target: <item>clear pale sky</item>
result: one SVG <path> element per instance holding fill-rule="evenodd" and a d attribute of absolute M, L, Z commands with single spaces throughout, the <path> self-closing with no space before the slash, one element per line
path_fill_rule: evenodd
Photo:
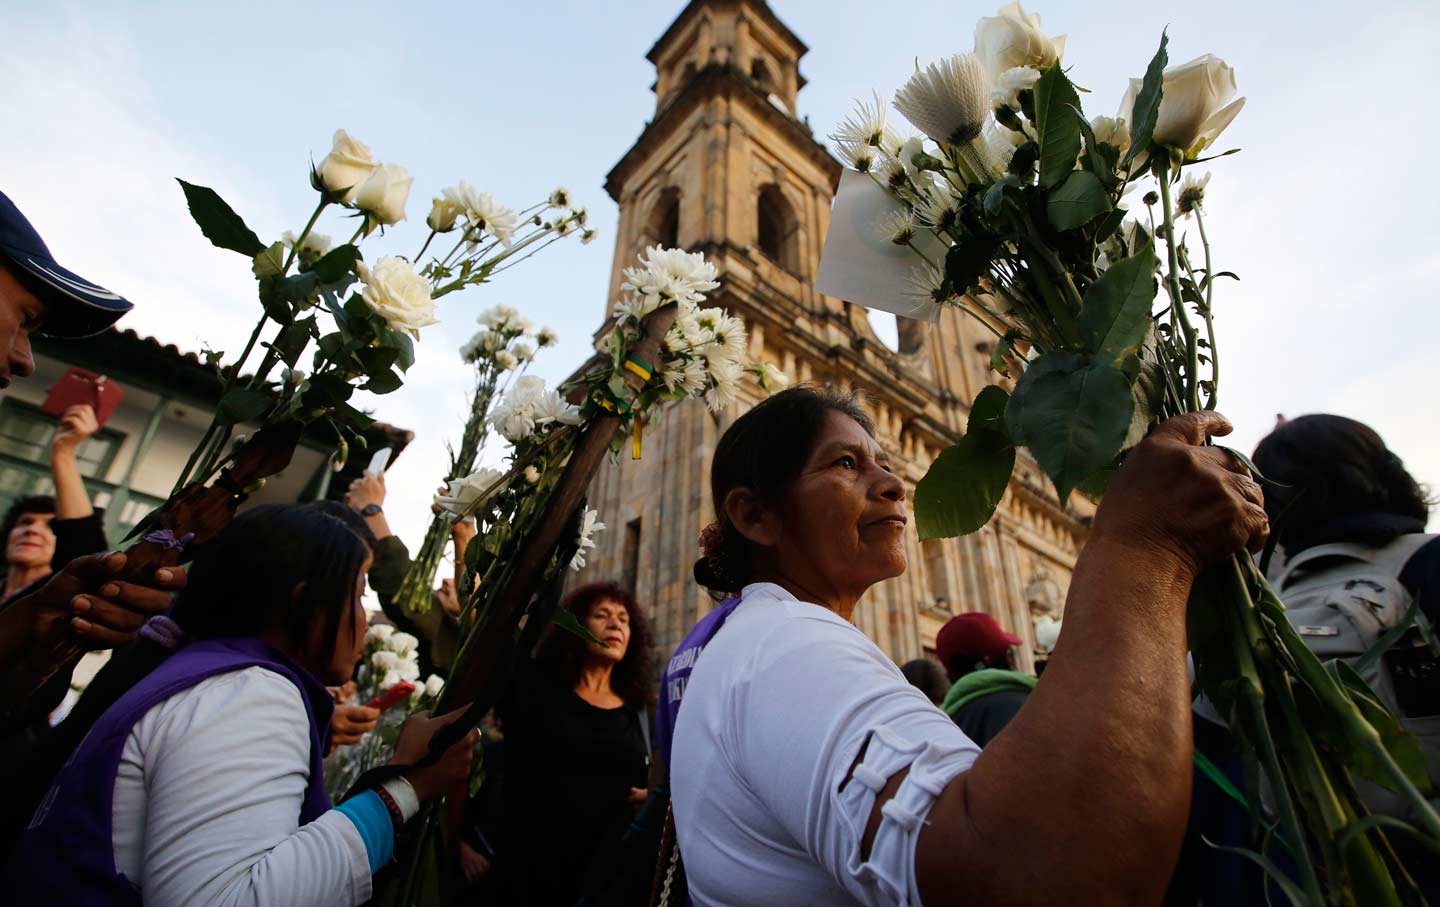
<path fill-rule="evenodd" d="M 490 285 L 446 298 L 403 390 L 372 402 L 377 416 L 418 433 L 390 476 L 392 522 L 413 546 L 427 521 L 429 495 L 445 467 L 445 440 L 459 438 L 469 381 L 455 351 L 475 330 L 474 313 L 498 301 L 560 331 L 562 345 L 542 355 L 536 370 L 554 382 L 579 363 L 604 312 L 617 209 L 601 188 L 605 174 L 637 137 L 655 107 L 645 52 L 683 6 L 678 0 L 633 0 L 625 4 L 450 2 L 311 4 L 258 1 L 242 4 L 9 1 L 0 10 L 0 185 L 35 223 L 63 263 L 137 302 L 122 325 L 196 351 L 204 344 L 236 353 L 259 312 L 247 261 L 209 246 L 189 220 L 174 176 L 217 188 L 267 242 L 302 225 L 315 203 L 307 184 L 308 160 L 325 155 L 334 129 L 343 127 L 416 176 L 408 223 L 366 252 L 414 254 L 433 193 L 463 177 L 518 209 L 565 184 L 589 207 L 602 236 L 590 246 L 559 244 Z M 1416 3 L 1213 3 L 1129 7 L 1059 1 L 1033 4 L 1049 33 L 1069 35 L 1065 56 L 1088 114 L 1113 114 L 1129 76 L 1140 76 L 1167 24 L 1172 64 L 1211 52 L 1233 64 L 1247 106 L 1219 143 L 1245 152 L 1215 163 L 1205 205 L 1217 264 L 1243 278 L 1216 289 L 1223 373 L 1221 408 L 1238 425 L 1234 445 L 1248 450 L 1272 425 L 1276 413 L 1337 412 L 1371 423 L 1424 482 L 1440 486 L 1440 431 L 1435 426 L 1437 237 L 1434 150 L 1440 143 L 1427 61 L 1440 43 L 1440 6 Z M 776 0 L 773 9 L 810 47 L 798 108 L 821 137 L 872 87 L 889 96 L 919 62 L 971 48 L 974 20 L 995 11 L 991 3 L 911 5 Z M 342 241 L 354 228 L 332 217 L 319 228 Z"/>

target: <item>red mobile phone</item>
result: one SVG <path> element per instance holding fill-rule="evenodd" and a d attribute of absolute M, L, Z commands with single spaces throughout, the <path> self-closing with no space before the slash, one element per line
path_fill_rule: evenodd
<path fill-rule="evenodd" d="M 382 712 L 386 711 L 407 699 L 416 688 L 415 684 L 405 681 L 401 681 L 389 689 L 377 695 L 364 705 L 365 707 L 378 709 Z"/>
<path fill-rule="evenodd" d="M 42 406 L 42 410 L 58 418 L 70 406 L 83 404 L 92 406 L 98 423 L 102 427 L 115 410 L 125 393 L 119 385 L 103 376 L 77 367 L 70 367 L 52 388 Z"/>

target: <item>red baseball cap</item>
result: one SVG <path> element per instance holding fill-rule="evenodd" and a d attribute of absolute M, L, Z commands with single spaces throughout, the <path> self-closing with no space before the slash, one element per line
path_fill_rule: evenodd
<path fill-rule="evenodd" d="M 1023 643 L 1020 638 L 1003 630 L 996 620 L 989 614 L 981 612 L 969 612 L 952 617 L 938 632 L 936 640 L 937 656 L 943 665 L 956 655 L 989 660 L 996 659 L 1004 655 L 1008 648 Z"/>

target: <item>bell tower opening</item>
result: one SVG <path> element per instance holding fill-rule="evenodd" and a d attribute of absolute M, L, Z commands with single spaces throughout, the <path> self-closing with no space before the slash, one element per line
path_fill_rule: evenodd
<path fill-rule="evenodd" d="M 762 188 L 757 199 L 757 236 L 756 245 L 760 252 L 792 274 L 804 277 L 800 274 L 797 235 L 799 224 L 794 210 L 779 187 L 772 183 Z"/>

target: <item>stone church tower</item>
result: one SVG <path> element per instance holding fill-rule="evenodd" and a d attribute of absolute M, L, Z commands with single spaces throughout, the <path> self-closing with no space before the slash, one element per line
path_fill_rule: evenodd
<path fill-rule="evenodd" d="M 762 0 L 692 0 L 646 55 L 656 69 L 654 119 L 607 176 L 606 189 L 621 209 L 608 301 L 617 299 L 621 273 L 650 244 L 702 251 L 721 271 L 722 286 L 710 300 L 746 321 L 752 360 L 772 362 L 798 382 L 826 383 L 863 392 L 893 466 L 912 491 L 932 460 L 964 431 L 969 403 L 988 380 L 989 336 L 951 309 L 934 325 L 900 318 L 898 350 L 889 349 L 872 330 L 864 308 L 814 290 L 840 165 L 796 114 L 796 96 L 805 83 L 798 64 L 808 48 Z M 984 610 L 1026 641 L 1019 666 L 1033 669 L 1033 618 L 1059 613 L 1085 522 L 1059 506 L 1038 467 L 1024 459 L 992 524 L 966 539 L 922 541 L 909 529 L 908 573 L 872 589 L 856 609 L 856 624 L 899 663 L 933 649 L 936 631 L 954 612 Z M 760 396 L 747 380 L 749 398 L 717 416 L 696 400 L 672 405 L 644 433 L 643 459 L 604 466 L 588 497 L 607 526 L 578 582 L 613 578 L 632 588 L 652 615 L 658 656 L 667 656 L 713 602 L 691 577 L 698 534 L 714 517 L 709 494 L 709 460 L 722 431 Z"/>

